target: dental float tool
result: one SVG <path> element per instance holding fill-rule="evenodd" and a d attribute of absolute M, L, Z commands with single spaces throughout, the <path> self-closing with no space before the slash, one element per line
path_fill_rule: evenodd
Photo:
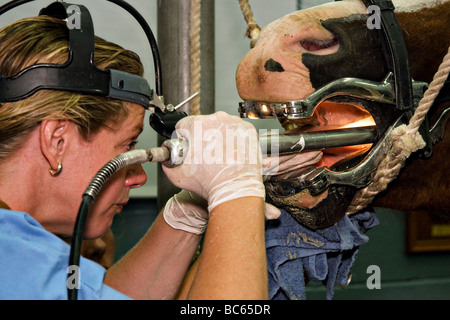
<path fill-rule="evenodd" d="M 269 135 L 258 138 L 262 147 L 266 147 L 267 154 L 274 152 L 281 154 L 300 152 L 302 151 L 321 150 L 331 148 L 359 145 L 373 143 L 377 136 L 377 131 L 376 126 L 367 126 L 365 127 L 346 128 L 322 131 L 309 132 L 292 134 L 276 135 Z"/>

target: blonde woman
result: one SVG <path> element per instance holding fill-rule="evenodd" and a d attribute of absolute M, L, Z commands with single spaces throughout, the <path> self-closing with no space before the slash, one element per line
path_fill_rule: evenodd
<path fill-rule="evenodd" d="M 0 299 L 67 299 L 67 265 L 70 246 L 55 235 L 71 236 L 83 192 L 94 175 L 103 165 L 116 156 L 133 148 L 143 128 L 145 109 L 138 104 L 66 91 L 40 90 L 26 99 L 0 104 L 0 204 L 0 295 Z M 226 164 L 200 165 L 191 160 L 176 168 L 164 168 L 172 183 L 196 193 L 184 191 L 173 197 L 140 242 L 123 258 L 107 270 L 92 261 L 81 258 L 79 299 L 173 299 L 177 294 L 202 235 L 206 229 L 204 249 L 191 285 L 185 297 L 197 299 L 262 299 L 267 298 L 267 275 L 264 244 L 264 190 L 259 159 L 256 163 L 240 165 Z M 64 64 L 68 58 L 68 29 L 63 21 L 47 17 L 37 17 L 18 21 L 0 30 L 0 75 L 12 77 L 27 67 L 41 63 Z M 142 186 L 147 178 L 140 164 L 120 169 L 108 180 L 91 208 L 87 220 L 84 235 L 85 239 L 94 239 L 105 233 L 111 225 L 113 218 L 128 202 L 130 189 Z M 195 127 L 205 130 L 213 128 L 222 133 L 200 142 L 206 148 L 209 142 L 226 148 L 225 133 L 229 130 L 246 130 L 255 142 L 256 132 L 252 126 L 235 117 L 219 113 L 210 116 L 188 117 L 178 123 L 177 130 L 188 140 Z M 110 68 L 142 76 L 142 65 L 137 55 L 110 42 L 95 37 L 95 65 L 101 69 Z M 259 152 L 257 141 L 244 150 L 234 149 L 233 153 Z M 191 147 L 187 159 L 194 159 L 193 151 Z"/>

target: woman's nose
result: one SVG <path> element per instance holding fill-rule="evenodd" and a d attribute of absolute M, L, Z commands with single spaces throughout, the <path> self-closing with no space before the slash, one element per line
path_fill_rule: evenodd
<path fill-rule="evenodd" d="M 125 185 L 131 188 L 138 188 L 142 186 L 146 183 L 147 179 L 147 176 L 142 166 L 142 165 L 141 166 L 140 164 L 129 167 L 127 171 Z"/>

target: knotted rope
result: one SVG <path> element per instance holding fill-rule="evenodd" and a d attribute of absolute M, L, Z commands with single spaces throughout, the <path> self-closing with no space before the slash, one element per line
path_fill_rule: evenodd
<path fill-rule="evenodd" d="M 190 102 L 189 113 L 191 115 L 199 115 L 200 113 L 201 74 L 201 40 L 200 36 L 201 26 L 201 0 L 191 0 L 190 7 L 190 27 L 189 34 L 190 56 L 190 96 L 197 92 L 199 93 L 197 97 Z"/>
<path fill-rule="evenodd" d="M 389 148 L 385 158 L 381 162 L 374 174 L 372 183 L 365 188 L 358 191 L 347 210 L 348 215 L 353 214 L 365 208 L 374 198 L 378 193 L 385 190 L 390 182 L 395 179 L 406 161 L 412 153 L 424 147 L 425 143 L 418 131 L 427 114 L 445 82 L 450 72 L 450 47 L 430 84 L 408 124 L 399 126 L 392 131 L 390 138 Z"/>
<path fill-rule="evenodd" d="M 247 24 L 246 37 L 247 37 L 251 40 L 250 44 L 250 48 L 253 48 L 256 41 L 259 35 L 259 33 L 261 29 L 254 19 L 253 13 L 248 0 L 239 0 L 239 4 L 245 20 Z"/>

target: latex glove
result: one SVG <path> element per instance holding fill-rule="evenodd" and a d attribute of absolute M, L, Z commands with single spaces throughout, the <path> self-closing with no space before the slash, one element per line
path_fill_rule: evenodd
<path fill-rule="evenodd" d="M 182 230 L 199 235 L 203 234 L 205 231 L 208 223 L 209 215 L 207 208 L 207 201 L 189 190 L 183 190 L 176 194 L 169 199 L 166 204 L 163 212 L 163 216 L 165 220 L 172 228 Z"/>
<path fill-rule="evenodd" d="M 189 116 L 182 119 L 176 125 L 176 137 L 188 140 L 189 148 L 183 164 L 170 168 L 163 165 L 163 170 L 171 182 L 179 188 L 189 190 L 208 201 L 208 211 L 213 210 L 217 205 L 230 200 L 248 196 L 265 197 L 265 191 L 262 179 L 261 153 L 256 130 L 253 125 L 235 116 L 231 116 L 223 112 L 218 112 L 211 115 Z"/>
<path fill-rule="evenodd" d="M 266 202 L 265 205 L 265 219 L 267 220 L 271 220 L 278 219 L 281 214 L 281 213 L 280 209 L 279 209 L 271 204 L 270 204 Z"/>
<path fill-rule="evenodd" d="M 164 219 L 172 228 L 189 232 L 195 234 L 200 235 L 205 232 L 209 218 L 209 213 L 207 207 L 207 201 L 189 190 L 183 190 L 170 198 L 167 202 L 164 209 L 163 214 Z M 266 220 L 276 219 L 280 216 L 281 212 L 280 210 L 271 204 L 265 203 L 265 216 Z"/>

